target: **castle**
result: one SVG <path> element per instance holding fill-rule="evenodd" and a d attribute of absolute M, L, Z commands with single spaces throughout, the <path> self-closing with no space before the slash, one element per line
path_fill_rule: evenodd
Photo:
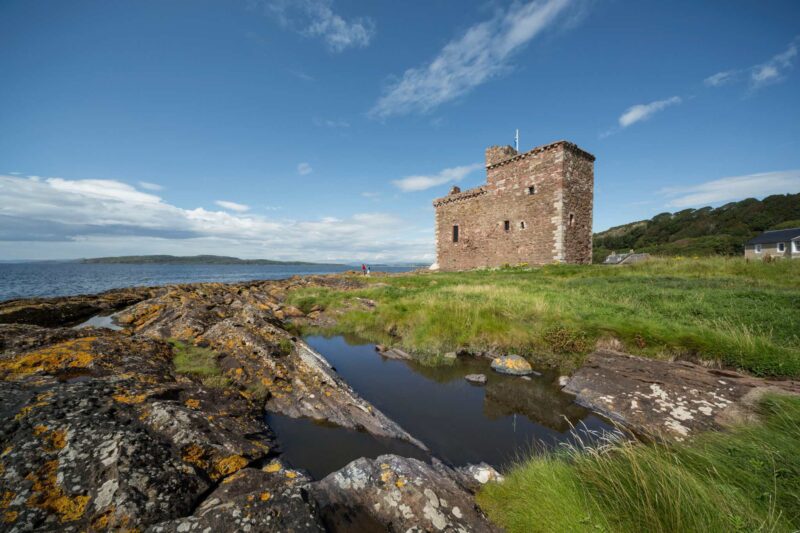
<path fill-rule="evenodd" d="M 487 184 L 461 192 L 458 187 L 453 187 L 449 194 L 434 201 L 437 257 L 436 267 L 442 270 L 459 270 L 527 263 L 533 265 L 553 263 L 592 263 L 592 224 L 594 169 L 594 156 L 570 142 L 558 141 L 521 153 L 510 146 L 493 146 L 486 149 Z"/>

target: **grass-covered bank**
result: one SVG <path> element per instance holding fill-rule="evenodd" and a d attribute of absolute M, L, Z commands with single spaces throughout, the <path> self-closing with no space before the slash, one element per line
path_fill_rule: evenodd
<path fill-rule="evenodd" d="M 725 532 L 740 531 L 797 531 L 800 527 L 800 397 L 770 396 L 760 402 L 763 424 L 740 427 L 728 433 L 705 433 L 684 444 L 643 445 L 635 443 L 613 444 L 597 449 L 564 451 L 550 456 L 535 456 L 512 469 L 503 483 L 487 485 L 478 496 L 478 502 L 491 519 L 511 532 L 558 531 L 672 532 L 677 531 Z"/>
<path fill-rule="evenodd" d="M 455 273 L 415 274 L 370 278 L 365 288 L 347 291 L 328 288 L 309 288 L 290 293 L 289 302 L 308 312 L 316 304 L 327 310 L 344 310 L 330 333 L 353 333 L 372 341 L 401 346 L 415 353 L 434 354 L 462 348 L 504 352 L 512 351 L 566 368 L 574 367 L 605 336 L 620 340 L 628 352 L 654 357 L 689 357 L 714 361 L 758 375 L 771 376 L 800 376 L 800 261 L 756 262 L 723 258 L 685 259 L 661 259 L 624 267 L 558 265 L 529 269 L 507 269 Z M 356 298 L 367 298 L 378 303 L 373 310 L 357 304 Z"/>

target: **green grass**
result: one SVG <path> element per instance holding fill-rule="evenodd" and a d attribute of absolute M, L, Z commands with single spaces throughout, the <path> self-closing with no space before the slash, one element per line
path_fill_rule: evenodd
<path fill-rule="evenodd" d="M 658 358 L 681 357 L 707 360 L 762 376 L 800 376 L 800 261 L 748 262 L 738 258 L 714 258 L 692 259 L 659 259 L 626 267 L 555 265 L 540 268 L 488 270 L 459 273 L 414 274 L 367 279 L 368 286 L 360 289 L 305 288 L 290 293 L 289 302 L 306 311 L 314 305 L 344 311 L 328 333 L 352 333 L 372 341 L 402 347 L 414 353 L 429 355 L 463 348 L 515 353 L 568 370 L 578 365 L 601 337 L 615 337 L 632 353 Z M 356 297 L 372 299 L 379 305 L 372 311 L 356 305 Z"/>
<path fill-rule="evenodd" d="M 200 378 L 205 385 L 214 388 L 221 388 L 229 385 L 229 380 L 222 374 L 217 362 L 217 355 L 214 351 L 179 340 L 171 338 L 168 342 L 173 346 L 173 363 L 177 373 L 191 375 Z"/>
<path fill-rule="evenodd" d="M 797 444 L 800 440 L 800 397 L 768 396 L 758 406 L 764 423 L 739 427 L 729 432 L 707 432 L 686 443 L 645 445 L 633 442 L 615 443 L 592 449 L 570 448 L 554 455 L 534 456 L 514 467 L 503 482 L 486 485 L 478 495 L 478 503 L 491 519 L 511 532 L 560 531 L 670 532 L 795 531 L 800 529 L 800 455 Z"/>

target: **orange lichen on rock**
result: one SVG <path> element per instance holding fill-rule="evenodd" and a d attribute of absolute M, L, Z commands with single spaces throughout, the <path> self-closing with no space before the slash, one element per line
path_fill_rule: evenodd
<path fill-rule="evenodd" d="M 0 361 L 0 372 L 4 372 L 16 377 L 23 377 L 41 372 L 52 373 L 69 369 L 90 367 L 96 357 L 89 351 L 97 337 L 85 337 L 66 341 L 38 350 L 24 354 L 6 361 Z"/>
<path fill-rule="evenodd" d="M 271 493 L 267 491 L 265 491 L 260 494 L 260 500 L 266 502 L 264 501 L 268 501 L 271 497 Z"/>
<path fill-rule="evenodd" d="M 38 508 L 58 515 L 61 522 L 69 522 L 77 520 L 83 516 L 90 497 L 83 495 L 71 496 L 67 495 L 57 481 L 58 460 L 53 460 L 45 463 L 35 474 L 31 473 L 26 476 L 27 480 L 32 481 L 32 494 L 27 501 L 27 506 Z"/>
<path fill-rule="evenodd" d="M 239 455 L 233 455 L 228 457 L 227 457 L 220 460 L 215 463 L 214 468 L 217 479 L 231 474 L 236 472 L 245 466 L 246 466 L 248 461 L 243 457 Z M 212 478 L 215 477 L 212 473 Z"/>
<path fill-rule="evenodd" d="M 143 402 L 147 397 L 147 393 L 137 394 L 126 393 L 123 393 L 112 396 L 114 400 L 120 403 L 129 404 L 139 404 Z"/>
<path fill-rule="evenodd" d="M 18 511 L 8 511 L 4 512 L 3 517 L 3 522 L 8 524 L 13 523 L 17 520 L 18 515 Z"/>
<path fill-rule="evenodd" d="M 200 406 L 200 401 L 196 399 L 188 399 L 185 401 L 185 405 L 189 408 L 194 409 L 198 409 Z"/>
<path fill-rule="evenodd" d="M 26 416 L 34 409 L 48 404 L 48 400 L 53 396 L 53 392 L 46 392 L 40 394 L 36 396 L 33 403 L 29 405 L 23 407 L 15 416 L 16 421 L 22 420 Z"/>
<path fill-rule="evenodd" d="M 203 470 L 207 470 L 209 466 L 209 462 L 206 458 L 206 453 L 204 449 L 195 444 L 190 444 L 185 447 L 182 453 L 182 460 L 196 466 Z"/>

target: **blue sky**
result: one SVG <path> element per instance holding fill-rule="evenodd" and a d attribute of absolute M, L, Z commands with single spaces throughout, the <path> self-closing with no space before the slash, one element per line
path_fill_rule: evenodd
<path fill-rule="evenodd" d="M 120 0 L 116 1 L 2 0 L 0 10 L 0 259 L 68 258 L 141 253 L 214 253 L 240 256 L 335 261 L 429 261 L 433 259 L 433 200 L 455 183 L 464 189 L 484 182 L 483 151 L 487 145 L 511 144 L 517 127 L 522 150 L 564 138 L 595 154 L 595 231 L 668 211 L 800 190 L 800 3 L 793 1 L 674 2 L 605 0 L 470 1 L 236 0 Z"/>

